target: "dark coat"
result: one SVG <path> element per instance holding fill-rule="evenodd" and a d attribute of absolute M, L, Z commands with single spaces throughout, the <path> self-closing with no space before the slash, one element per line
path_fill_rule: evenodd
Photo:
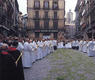
<path fill-rule="evenodd" d="M 17 48 L 11 48 L 13 47 L 10 48 L 6 50 L 0 50 L 0 80 L 24 80 L 24 76 L 22 64 L 22 59 L 20 58 L 19 62 L 18 60 L 18 65 L 15 64 L 15 62 L 19 56 L 20 54 L 21 53 L 17 50 L 15 49 Z"/>

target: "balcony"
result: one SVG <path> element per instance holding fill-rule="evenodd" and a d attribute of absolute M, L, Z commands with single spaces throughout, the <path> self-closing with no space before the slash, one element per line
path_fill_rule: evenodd
<path fill-rule="evenodd" d="M 93 0 L 91 0 L 90 4 L 90 8 L 92 11 L 95 7 L 95 1 Z"/>
<path fill-rule="evenodd" d="M 41 9 L 40 8 L 40 4 L 38 5 L 34 5 L 34 9 L 37 10 Z"/>
<path fill-rule="evenodd" d="M 59 10 L 59 7 L 52 7 L 53 10 Z"/>

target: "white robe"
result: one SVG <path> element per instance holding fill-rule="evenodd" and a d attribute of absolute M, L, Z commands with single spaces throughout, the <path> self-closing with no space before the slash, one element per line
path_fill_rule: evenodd
<path fill-rule="evenodd" d="M 48 39 L 47 44 L 48 54 L 50 54 L 50 43 Z"/>
<path fill-rule="evenodd" d="M 43 42 L 45 43 L 45 57 L 48 53 L 48 44 L 47 46 L 48 42 L 47 41 Z"/>
<path fill-rule="evenodd" d="M 32 66 L 31 59 L 31 55 L 30 50 L 31 48 L 28 42 L 25 42 L 24 45 L 24 52 L 22 58 L 23 67 L 31 67 Z"/>
<path fill-rule="evenodd" d="M 43 58 L 42 57 L 42 44 L 39 40 L 37 43 L 39 47 L 38 48 L 38 55 L 39 53 L 38 58 L 39 59 Z"/>
<path fill-rule="evenodd" d="M 72 48 L 71 43 L 70 42 L 66 44 L 65 47 L 65 48 L 69 49 Z"/>
<path fill-rule="evenodd" d="M 54 49 L 53 48 L 53 42 L 54 41 L 50 40 L 50 53 L 53 53 Z"/>
<path fill-rule="evenodd" d="M 35 62 L 37 60 L 38 56 L 38 54 L 37 45 L 35 41 L 33 41 L 33 45 L 35 56 Z"/>
<path fill-rule="evenodd" d="M 46 55 L 46 46 L 44 41 L 43 44 L 42 53 L 42 57 L 45 57 Z"/>
<path fill-rule="evenodd" d="M 87 52 L 89 55 L 89 47 L 91 46 L 89 46 L 92 42 L 93 41 L 89 41 L 87 45 L 88 47 Z"/>
<path fill-rule="evenodd" d="M 78 47 L 79 45 L 79 41 L 77 41 L 79 40 L 75 41 L 75 46 Z"/>
<path fill-rule="evenodd" d="M 74 46 L 75 48 L 76 44 L 75 41 L 72 41 L 72 48 Z"/>
<path fill-rule="evenodd" d="M 32 63 L 35 62 L 35 50 L 33 42 L 30 43 L 31 48 L 31 52 L 30 50 L 31 55 L 31 59 Z"/>
<path fill-rule="evenodd" d="M 18 49 L 21 53 L 24 49 L 24 46 L 20 41 L 18 44 L 17 51 Z"/>
<path fill-rule="evenodd" d="M 44 49 L 44 45 L 43 41 L 40 42 L 41 52 L 41 58 L 45 57 L 44 56 L 44 52 L 45 54 Z"/>
<path fill-rule="evenodd" d="M 95 43 L 93 42 L 89 44 L 88 48 L 89 52 L 88 50 L 88 56 L 93 56 L 91 57 L 95 56 Z"/>
<path fill-rule="evenodd" d="M 79 51 L 82 51 L 82 45 L 83 41 L 80 41 L 79 44 Z"/>
<path fill-rule="evenodd" d="M 85 40 L 83 43 L 82 51 L 85 53 L 87 52 L 87 42 Z"/>
<path fill-rule="evenodd" d="M 64 42 L 59 42 L 57 48 L 64 48 L 63 43 Z"/>

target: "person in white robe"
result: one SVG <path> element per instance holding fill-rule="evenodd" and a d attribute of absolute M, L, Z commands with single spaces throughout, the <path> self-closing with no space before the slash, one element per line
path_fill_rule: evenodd
<path fill-rule="evenodd" d="M 49 39 L 48 41 L 48 54 L 50 54 L 51 50 L 50 52 L 51 48 L 51 44 Z"/>
<path fill-rule="evenodd" d="M 23 67 L 28 68 L 30 68 L 32 66 L 31 59 L 31 55 L 30 50 L 31 48 L 29 44 L 29 39 L 26 39 L 25 43 L 24 44 L 24 51 L 22 57 L 22 59 Z"/>
<path fill-rule="evenodd" d="M 92 42 L 93 41 L 89 40 L 87 46 L 88 50 L 87 48 L 87 55 L 89 52 L 89 47 L 91 46 L 89 46 Z"/>
<path fill-rule="evenodd" d="M 46 49 L 45 40 L 42 41 L 43 45 L 42 52 L 42 57 L 44 58 L 46 55 Z"/>
<path fill-rule="evenodd" d="M 79 41 L 77 39 L 75 42 L 75 49 L 78 50 L 79 48 Z"/>
<path fill-rule="evenodd" d="M 30 49 L 31 57 L 31 61 L 33 64 L 36 60 L 35 55 L 36 57 L 35 52 L 35 47 L 32 40 L 30 40 L 30 44 L 31 50 Z"/>
<path fill-rule="evenodd" d="M 40 46 L 42 51 L 41 56 L 41 58 L 43 58 L 45 53 L 44 50 L 44 42 L 41 40 Z"/>
<path fill-rule="evenodd" d="M 39 59 L 42 59 L 42 48 L 43 46 L 41 40 L 37 42 L 38 46 L 39 46 L 38 49 L 39 55 Z"/>
<path fill-rule="evenodd" d="M 61 40 L 59 43 L 58 41 L 58 45 L 57 48 L 64 48 L 64 47 L 63 43 L 64 44 Z"/>
<path fill-rule="evenodd" d="M 36 45 L 36 47 L 37 59 L 38 61 L 40 58 L 40 51 L 39 53 L 40 49 L 38 43 L 38 41 L 35 41 Z"/>
<path fill-rule="evenodd" d="M 65 48 L 70 49 L 72 48 L 71 43 L 72 42 L 67 42 L 67 45 L 66 43 Z"/>
<path fill-rule="evenodd" d="M 54 52 L 53 45 L 53 40 L 50 40 L 50 53 L 53 53 Z"/>
<path fill-rule="evenodd" d="M 49 53 L 49 43 L 47 39 L 45 43 L 46 47 L 46 52 L 48 56 Z"/>
<path fill-rule="evenodd" d="M 44 43 L 45 43 L 45 56 L 49 55 L 48 54 L 48 44 L 47 46 L 48 42 L 46 39 Z"/>
<path fill-rule="evenodd" d="M 35 62 L 37 60 L 38 56 L 38 52 L 37 47 L 38 49 L 36 41 L 33 41 L 34 47 L 35 58 Z"/>
<path fill-rule="evenodd" d="M 90 41 L 88 48 L 89 52 L 88 50 L 88 56 L 91 57 L 95 56 L 95 42 L 93 40 L 92 42 Z"/>
<path fill-rule="evenodd" d="M 79 42 L 79 51 L 82 51 L 82 45 L 83 41 L 81 39 Z"/>
<path fill-rule="evenodd" d="M 44 59 L 45 55 L 45 44 L 43 39 L 42 42 L 43 44 L 42 53 L 43 51 L 42 56 Z"/>
<path fill-rule="evenodd" d="M 57 50 L 57 40 L 53 40 L 54 51 L 55 50 Z"/>
<path fill-rule="evenodd" d="M 87 45 L 88 43 L 89 42 L 85 41 L 84 40 L 83 45 L 82 51 L 85 53 L 87 53 L 87 47 L 88 49 Z"/>
<path fill-rule="evenodd" d="M 23 53 L 24 47 L 23 42 L 22 44 L 22 40 L 19 40 L 17 50 L 18 50 Z"/>
<path fill-rule="evenodd" d="M 74 39 L 72 42 L 72 49 L 75 49 L 76 44 Z"/>

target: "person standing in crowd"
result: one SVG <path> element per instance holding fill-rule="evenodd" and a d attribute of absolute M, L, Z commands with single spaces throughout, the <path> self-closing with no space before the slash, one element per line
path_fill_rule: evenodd
<path fill-rule="evenodd" d="M 79 43 L 79 51 L 82 51 L 82 48 L 83 40 L 80 40 Z"/>
<path fill-rule="evenodd" d="M 12 59 L 14 59 L 15 63 L 14 61 L 16 68 L 16 75 L 15 73 L 16 77 L 16 80 L 24 80 L 24 75 L 22 63 L 22 53 L 18 50 L 17 49 L 18 43 L 17 39 L 16 41 L 14 40 L 11 45 L 10 47 L 9 45 L 8 52 Z M 13 80 L 14 80 L 14 79 L 13 78 Z"/>
<path fill-rule="evenodd" d="M 79 48 L 79 41 L 75 39 L 75 40 L 72 41 L 72 49 L 78 50 Z"/>
<path fill-rule="evenodd" d="M 65 48 L 71 49 L 72 48 L 71 43 L 70 41 L 67 41 L 67 45 L 66 43 Z"/>
<path fill-rule="evenodd" d="M 31 60 L 33 64 L 36 60 L 36 55 L 35 48 L 35 44 L 33 40 L 30 40 L 30 44 L 31 50 L 30 49 L 31 56 Z"/>
<path fill-rule="evenodd" d="M 30 68 L 32 66 L 31 59 L 31 55 L 30 50 L 31 48 L 29 44 L 29 39 L 27 38 L 24 43 L 24 49 L 22 57 L 23 67 L 26 68 Z"/>
<path fill-rule="evenodd" d="M 47 56 L 48 52 L 48 44 L 47 40 L 44 41 L 45 47 L 45 56 Z"/>
<path fill-rule="evenodd" d="M 8 48 L 8 45 L 6 44 L 2 44 L 2 46 L 0 48 L 0 80 L 9 80 L 7 79 L 12 80 L 13 78 L 14 76 L 15 78 L 15 71 L 11 69 L 12 66 L 15 70 L 16 68 L 15 63 L 14 62 L 11 58 L 8 54 L 8 50 L 7 52 Z M 9 62 L 10 60 L 11 62 Z M 11 71 L 13 72 L 10 72 Z M 13 77 L 12 78 L 12 76 L 13 76 Z M 13 62 L 12 62 L 12 61 L 13 61 Z"/>
<path fill-rule="evenodd" d="M 95 43 L 94 39 L 91 41 L 89 41 L 88 48 L 88 56 L 91 57 L 95 56 Z"/>
<path fill-rule="evenodd" d="M 18 50 L 23 53 L 24 47 L 23 43 L 23 39 L 19 39 L 18 42 L 17 50 Z"/>
<path fill-rule="evenodd" d="M 12 44 L 9 44 L 9 47 L 7 44 L 3 43 L 2 47 L 0 49 L 0 65 L 2 65 L 0 68 L 0 72 L 1 76 L 0 74 L 0 80 L 24 80 L 24 74 L 22 64 L 21 54 L 20 51 L 19 52 L 16 48 L 18 44 L 18 42 L 12 42 Z"/>
<path fill-rule="evenodd" d="M 37 42 L 38 50 L 38 55 L 39 53 L 38 59 L 41 59 L 42 57 L 42 48 L 41 39 Z"/>
<path fill-rule="evenodd" d="M 59 40 L 58 43 L 57 49 L 58 48 L 64 48 L 64 47 L 63 43 L 64 45 L 63 41 Z"/>
<path fill-rule="evenodd" d="M 79 48 L 79 40 L 76 40 L 75 43 L 75 49 L 78 50 Z"/>
<path fill-rule="evenodd" d="M 76 46 L 75 41 L 76 40 L 73 40 L 72 43 L 72 49 L 75 49 L 75 44 Z"/>
<path fill-rule="evenodd" d="M 85 54 L 87 51 L 87 45 L 88 43 L 85 39 L 83 42 L 83 46 L 82 50 Z"/>
<path fill-rule="evenodd" d="M 57 40 L 53 40 L 54 51 L 55 50 L 57 50 Z"/>

